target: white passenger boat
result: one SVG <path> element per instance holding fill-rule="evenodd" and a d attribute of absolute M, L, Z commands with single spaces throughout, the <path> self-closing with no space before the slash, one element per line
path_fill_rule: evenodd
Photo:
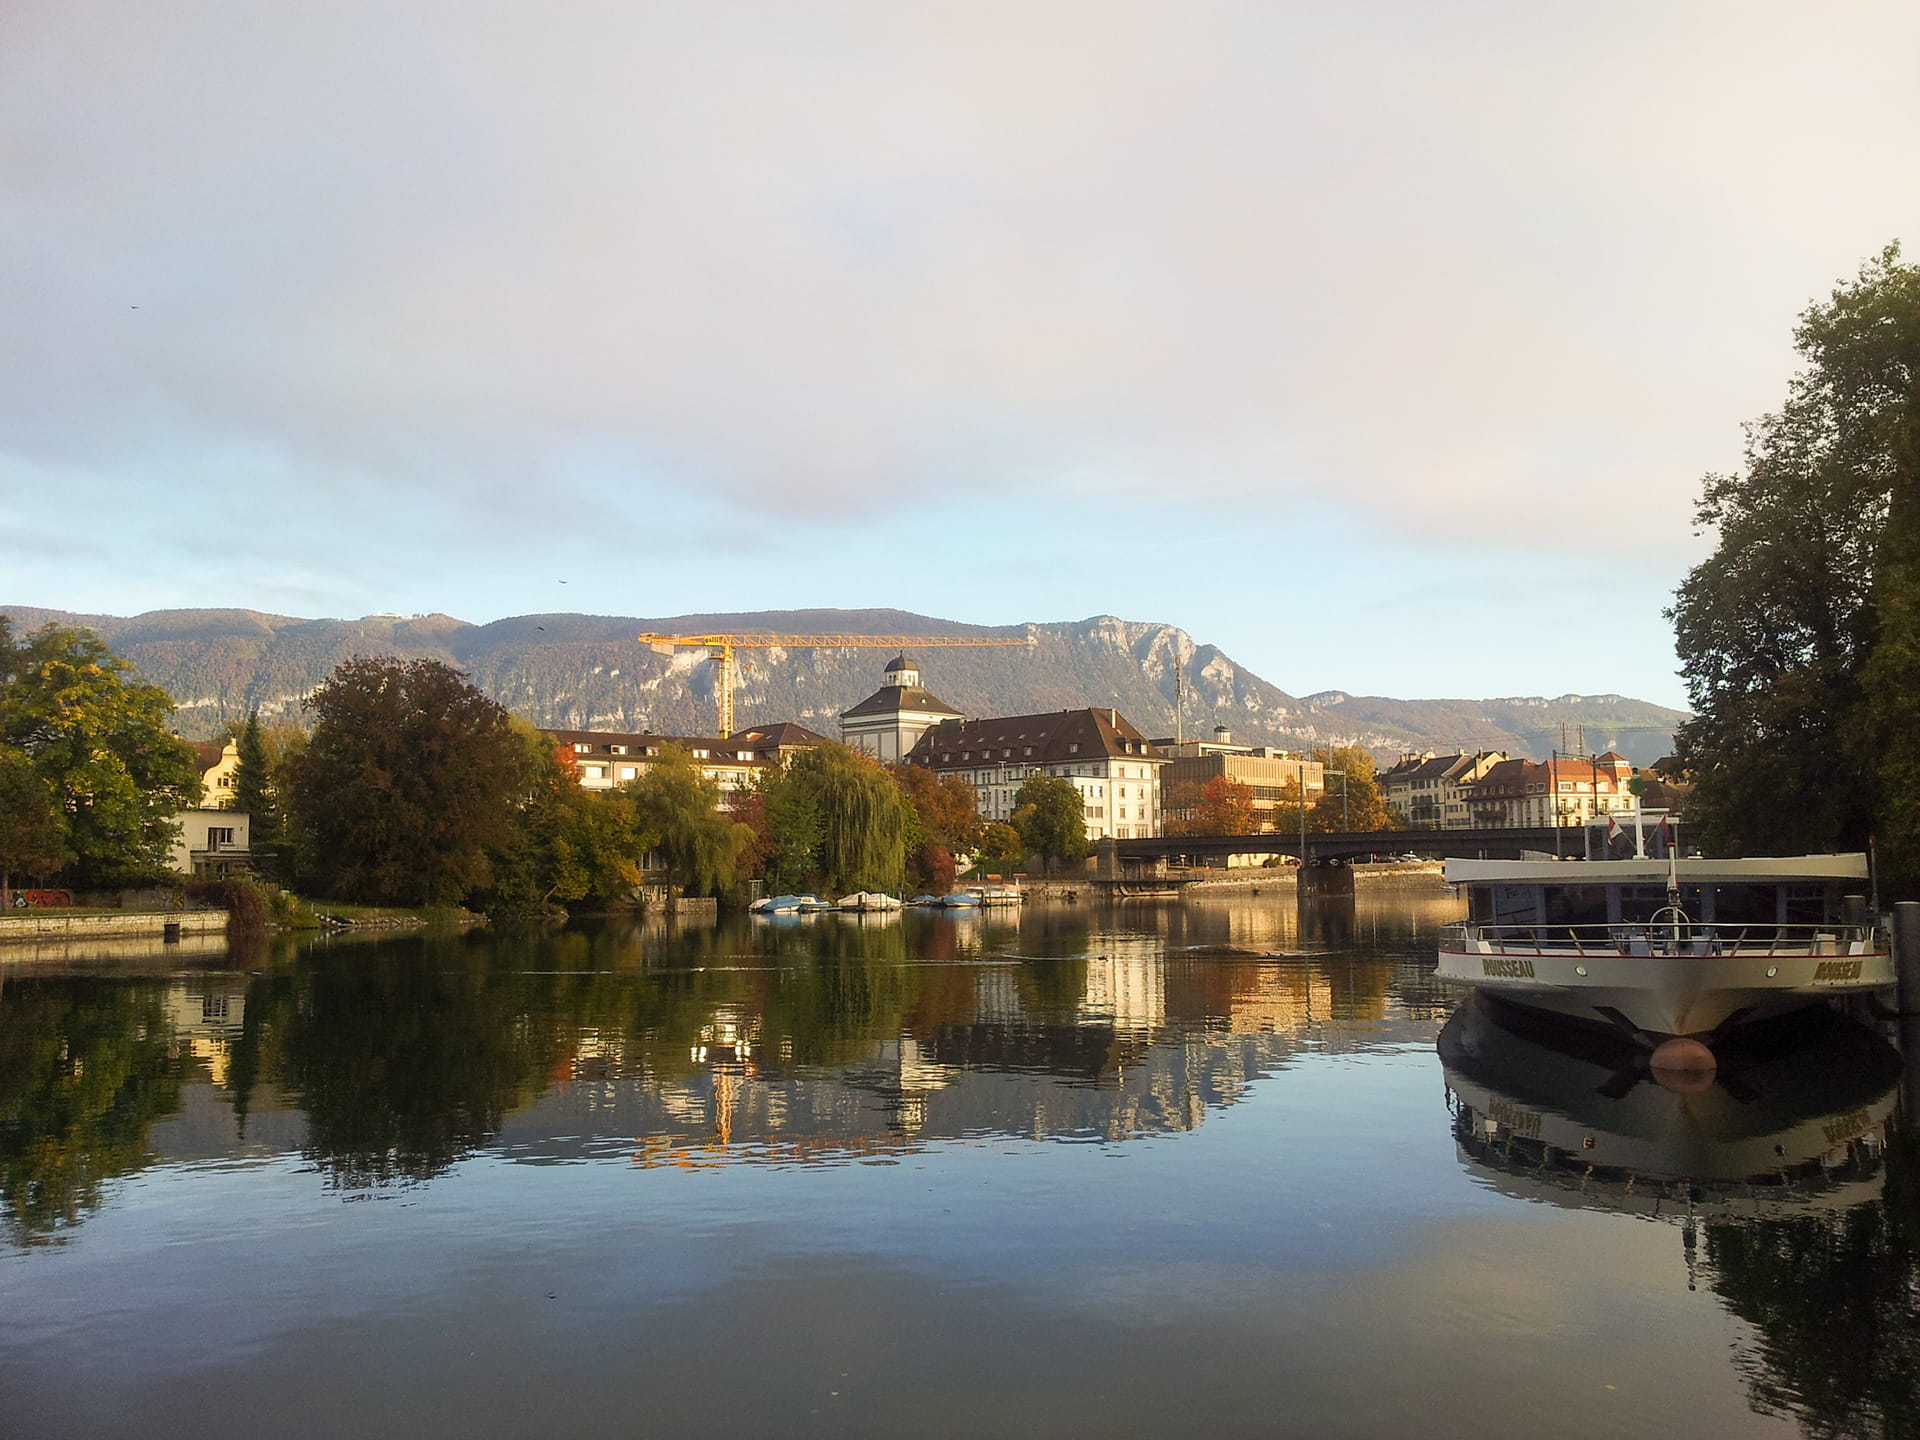
<path fill-rule="evenodd" d="M 1862 854 L 1716 860 L 1647 856 L 1643 844 L 1631 859 L 1506 861 L 1448 860 L 1445 878 L 1468 894 L 1469 918 L 1444 929 L 1437 977 L 1502 1000 L 1613 1029 L 1654 1047 L 1677 1037 L 1706 1043 L 1724 1029 L 1830 998 L 1891 987 L 1895 979 L 1889 946 L 1866 914 L 1867 860 Z"/>

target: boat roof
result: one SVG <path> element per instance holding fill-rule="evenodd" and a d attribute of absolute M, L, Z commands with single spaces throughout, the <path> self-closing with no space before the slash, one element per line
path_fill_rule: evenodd
<path fill-rule="evenodd" d="M 1670 873 L 1666 859 L 1635 859 L 1592 861 L 1447 859 L 1444 878 L 1450 883 L 1587 885 L 1596 884 L 1664 884 Z M 1689 858 L 1673 861 L 1674 870 L 1682 883 L 1774 883 L 1797 880 L 1812 881 L 1867 880 L 1869 872 L 1864 852 L 1838 854 L 1720 859 Z"/>

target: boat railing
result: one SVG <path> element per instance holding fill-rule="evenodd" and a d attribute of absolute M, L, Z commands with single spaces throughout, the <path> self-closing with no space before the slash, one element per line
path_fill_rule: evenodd
<path fill-rule="evenodd" d="M 1445 927 L 1453 948 L 1503 954 L 1646 955 L 1831 955 L 1838 956 L 1875 954 L 1886 948 L 1871 925 L 1821 924 L 1761 924 L 1699 921 L 1675 914 L 1646 921 L 1582 924 L 1488 924 L 1460 921 Z"/>

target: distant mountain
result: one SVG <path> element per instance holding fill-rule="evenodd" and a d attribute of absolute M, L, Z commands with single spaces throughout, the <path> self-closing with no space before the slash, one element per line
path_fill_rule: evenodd
<path fill-rule="evenodd" d="M 1330 692 L 1294 697 L 1172 626 L 1106 617 L 994 629 L 893 610 L 811 610 L 641 618 L 565 614 L 522 616 L 477 626 L 442 614 L 307 620 L 247 610 L 172 610 L 122 618 L 0 605 L 19 631 L 50 622 L 89 627 L 177 700 L 181 734 L 203 739 L 256 707 L 265 716 L 300 714 L 300 703 L 339 661 L 358 655 L 428 657 L 457 666 L 508 709 L 546 727 L 704 734 L 714 729 L 714 665 L 695 651 L 660 657 L 634 641 L 638 633 L 752 632 L 1031 637 L 1032 647 L 935 648 L 916 655 L 927 687 L 965 714 L 980 716 L 1112 705 L 1151 736 L 1174 734 L 1175 670 L 1181 673 L 1183 732 L 1193 738 L 1224 724 L 1240 742 L 1289 746 L 1358 743 L 1389 759 L 1404 750 L 1499 749 L 1540 758 L 1559 745 L 1614 748 L 1643 765 L 1669 752 L 1682 712 L 1616 695 L 1478 700 L 1400 700 Z M 735 713 L 742 726 L 788 718 L 835 735 L 838 714 L 876 690 L 889 650 L 740 651 Z"/>

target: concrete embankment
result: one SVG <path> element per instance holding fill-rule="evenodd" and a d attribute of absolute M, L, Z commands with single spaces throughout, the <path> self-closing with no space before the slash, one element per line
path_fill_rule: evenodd
<path fill-rule="evenodd" d="M 10 946 L 23 944 L 36 946 L 61 945 L 108 939 L 141 938 L 154 940 L 225 937 L 229 918 L 226 911 L 217 909 L 148 911 L 101 910 L 81 912 L 35 909 L 0 915 L 0 959 L 18 958 Z"/>
<path fill-rule="evenodd" d="M 1189 893 L 1208 893 L 1258 892 L 1264 890 L 1293 890 L 1297 884 L 1297 870 L 1292 867 L 1277 867 L 1272 869 L 1262 868 L 1177 872 L 1190 881 L 1184 888 Z M 1443 878 L 1443 862 L 1430 861 L 1389 865 L 1361 865 L 1349 867 L 1356 886 L 1364 888 L 1408 884 L 1432 887 Z"/>

